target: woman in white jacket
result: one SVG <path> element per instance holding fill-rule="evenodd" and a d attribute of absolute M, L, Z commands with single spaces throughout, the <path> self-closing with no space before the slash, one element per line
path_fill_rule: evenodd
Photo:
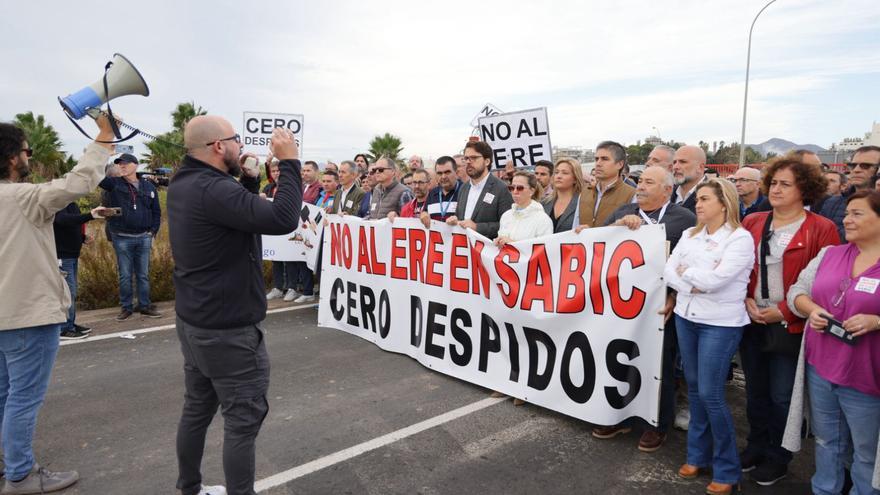
<path fill-rule="evenodd" d="M 542 196 L 542 191 L 535 175 L 528 172 L 521 171 L 515 173 L 508 188 L 511 193 L 514 202 L 511 209 L 501 215 L 498 236 L 495 240 L 495 244 L 500 247 L 508 243 L 536 238 L 547 235 L 553 234 L 553 222 L 546 213 L 543 206 L 536 200 Z M 516 407 L 525 404 L 523 400 L 515 398 L 513 403 Z M 492 397 L 505 397 L 501 392 L 493 392 Z"/>
<path fill-rule="evenodd" d="M 725 383 L 732 357 L 738 347 L 744 327 L 750 320 L 744 303 L 749 278 L 754 262 L 754 245 L 751 234 L 740 226 L 738 197 L 734 186 L 726 180 L 711 179 L 698 186 L 695 192 L 697 225 L 685 231 L 665 267 L 664 276 L 669 287 L 677 291 L 675 309 L 676 329 L 687 386 L 691 419 L 688 431 L 686 464 L 679 469 L 679 476 L 691 479 L 711 467 L 713 480 L 705 492 L 712 495 L 730 494 L 740 482 L 741 472 L 732 417 L 725 399 Z"/>
<path fill-rule="evenodd" d="M 543 207 L 537 200 L 543 193 L 535 175 L 528 172 L 521 171 L 515 173 L 510 185 L 508 186 L 514 202 L 510 210 L 502 214 L 497 238 L 495 240 L 495 245 L 502 246 L 510 242 L 530 239 L 553 234 L 553 224 Z"/>

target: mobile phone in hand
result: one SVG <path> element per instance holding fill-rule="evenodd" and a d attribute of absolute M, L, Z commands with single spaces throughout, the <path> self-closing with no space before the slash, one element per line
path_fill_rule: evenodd
<path fill-rule="evenodd" d="M 111 207 L 105 209 L 102 216 L 106 218 L 117 216 L 119 216 L 123 213 L 121 207 Z"/>

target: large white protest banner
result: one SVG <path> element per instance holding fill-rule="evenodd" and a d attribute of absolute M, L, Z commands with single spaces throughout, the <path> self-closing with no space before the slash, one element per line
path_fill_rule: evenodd
<path fill-rule="evenodd" d="M 493 150 L 493 168 L 503 168 L 508 161 L 512 161 L 517 168 L 521 167 L 532 166 L 539 160 L 552 160 L 552 153 L 546 107 L 533 109 L 478 117 L 479 129 L 482 140 L 491 146 Z"/>
<path fill-rule="evenodd" d="M 317 264 L 323 230 L 323 219 L 325 214 L 323 210 L 317 206 L 305 203 L 302 208 L 299 223 L 296 229 L 289 234 L 272 236 L 267 234 L 262 236 L 263 259 L 275 261 L 302 261 L 306 262 L 310 270 L 314 271 Z"/>
<path fill-rule="evenodd" d="M 244 111 L 243 116 L 242 139 L 243 151 L 265 156 L 269 150 L 272 133 L 276 127 L 281 127 L 291 129 L 302 152 L 302 144 L 304 116 L 300 114 L 272 113 Z"/>
<path fill-rule="evenodd" d="M 595 228 L 513 243 L 499 249 L 479 233 L 435 222 L 428 231 L 415 219 L 370 222 L 353 217 L 332 215 L 324 237 L 318 322 L 322 326 L 339 329 L 369 340 L 385 350 L 405 354 L 432 369 L 596 424 L 613 425 L 635 415 L 657 425 L 664 321 L 657 311 L 664 305 L 666 290 L 662 278 L 665 238 L 663 225 L 646 226 L 634 232 L 622 227 Z"/>

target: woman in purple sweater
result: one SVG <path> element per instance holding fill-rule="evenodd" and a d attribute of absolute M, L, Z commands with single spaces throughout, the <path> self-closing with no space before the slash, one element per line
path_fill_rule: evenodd
<path fill-rule="evenodd" d="M 845 465 L 852 461 L 851 474 L 855 493 L 876 494 L 878 436 L 880 432 L 880 310 L 880 191 L 863 191 L 848 197 L 844 226 L 847 244 L 825 248 L 804 270 L 788 294 L 789 305 L 795 313 L 808 318 L 803 352 L 812 428 L 815 435 L 816 472 L 812 479 L 813 494 L 839 494 L 843 488 Z"/>

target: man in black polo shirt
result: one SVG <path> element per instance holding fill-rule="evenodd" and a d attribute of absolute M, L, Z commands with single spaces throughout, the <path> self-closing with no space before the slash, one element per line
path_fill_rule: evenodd
<path fill-rule="evenodd" d="M 645 169 L 640 178 L 636 193 L 637 203 L 624 204 L 608 218 L 605 225 L 625 226 L 634 230 L 646 224 L 665 224 L 666 239 L 670 244 L 670 253 L 680 239 L 685 230 L 696 225 L 696 215 L 683 206 L 671 202 L 674 181 L 672 173 L 662 167 L 653 166 Z M 639 441 L 639 450 L 652 453 L 661 447 L 675 418 L 675 379 L 676 337 L 674 319 L 670 318 L 672 306 L 667 299 L 667 307 L 663 309 L 667 315 L 663 343 L 663 366 L 661 372 L 661 387 L 659 425 L 645 429 Z M 631 429 L 626 422 L 620 425 L 593 428 L 593 436 L 602 439 L 612 438 L 618 435 L 628 433 Z"/>
<path fill-rule="evenodd" d="M 224 420 L 223 464 L 229 495 L 252 495 L 255 475 L 255 441 L 268 411 L 269 360 L 260 323 L 265 319 L 267 307 L 262 270 L 261 234 L 282 235 L 295 229 L 302 206 L 302 183 L 297 145 L 290 130 L 278 128 L 273 132 L 271 144 L 273 155 L 279 159 L 280 178 L 272 203 L 258 197 L 259 177 L 244 175 L 240 183 L 234 178 L 242 173 L 240 164 L 241 140 L 230 123 L 218 116 L 200 116 L 192 119 L 185 128 L 184 137 L 187 153 L 182 165 L 170 183 L 168 197 L 169 222 L 176 294 L 177 331 L 184 359 L 185 401 L 177 435 L 178 477 L 177 488 L 185 495 L 197 495 L 202 488 L 201 465 L 206 432 L 219 406 Z"/>
<path fill-rule="evenodd" d="M 455 215 L 459 193 L 462 183 L 457 177 L 455 160 L 449 156 L 442 156 L 435 161 L 435 173 L 439 185 L 428 192 L 426 211 L 421 212 L 420 219 L 425 226 L 429 229 L 431 220 L 445 222 L 447 218 Z"/>

